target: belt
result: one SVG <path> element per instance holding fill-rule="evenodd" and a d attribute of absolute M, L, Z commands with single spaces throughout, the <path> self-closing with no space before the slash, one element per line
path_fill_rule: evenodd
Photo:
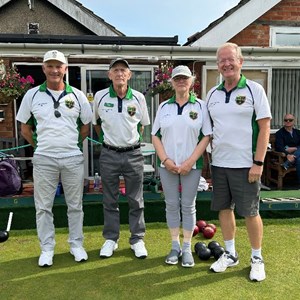
<path fill-rule="evenodd" d="M 102 143 L 103 147 L 108 149 L 111 150 L 118 152 L 125 152 L 134 150 L 140 148 L 141 146 L 140 144 L 136 144 L 131 146 L 125 147 L 118 147 L 109 145 L 105 143 Z"/>

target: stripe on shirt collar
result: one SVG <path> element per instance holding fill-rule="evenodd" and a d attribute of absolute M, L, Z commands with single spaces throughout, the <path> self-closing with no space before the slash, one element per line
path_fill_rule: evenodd
<path fill-rule="evenodd" d="M 236 88 L 241 89 L 246 87 L 246 78 L 242 73 L 239 81 L 236 87 Z M 224 82 L 226 81 L 223 81 L 217 88 L 217 90 L 223 90 L 224 88 Z"/>
<path fill-rule="evenodd" d="M 196 101 L 196 96 L 194 94 L 190 93 L 189 96 L 188 102 L 193 103 L 197 102 Z M 170 104 L 175 103 L 176 101 L 176 95 L 173 96 L 169 99 L 167 103 Z"/>
<path fill-rule="evenodd" d="M 114 89 L 112 83 L 109 88 L 109 93 L 111 98 L 119 97 L 117 95 L 117 94 Z M 128 86 L 127 92 L 125 97 L 124 98 L 124 99 L 131 100 L 133 97 L 132 89 Z"/>

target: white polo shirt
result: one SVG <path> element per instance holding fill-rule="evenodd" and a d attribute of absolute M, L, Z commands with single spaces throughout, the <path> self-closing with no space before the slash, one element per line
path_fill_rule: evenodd
<path fill-rule="evenodd" d="M 267 97 L 263 88 L 260 84 L 247 79 L 241 74 L 241 78 L 236 88 L 228 92 L 224 88 L 223 83 L 218 86 L 213 88 L 208 92 L 207 99 L 207 103 L 208 111 L 212 121 L 213 127 L 212 156 L 212 165 L 220 167 L 239 168 L 251 167 L 253 164 L 253 155 L 256 149 L 256 145 L 259 131 L 257 121 L 264 118 L 271 118 L 270 108 Z"/>
<path fill-rule="evenodd" d="M 112 146 L 121 147 L 125 147 L 137 144 L 141 139 L 139 131 L 139 127 L 149 125 L 150 121 L 146 101 L 144 95 L 141 93 L 128 87 L 127 93 L 124 99 L 119 98 L 111 85 L 110 87 L 99 91 L 95 94 L 93 114 L 93 124 L 101 125 L 101 134 L 100 141 Z"/>
<path fill-rule="evenodd" d="M 166 155 L 174 161 L 176 165 L 180 165 L 191 156 L 202 136 L 206 136 L 212 134 L 212 129 L 205 102 L 191 95 L 188 102 L 181 107 L 175 102 L 175 96 L 168 100 L 161 103 L 159 106 L 153 126 L 152 131 L 152 135 L 160 136 Z M 200 159 L 193 167 L 193 169 L 202 168 L 202 160 Z M 160 167 L 164 167 L 162 163 Z"/>
<path fill-rule="evenodd" d="M 58 118 L 54 116 L 54 103 L 52 97 L 46 93 L 46 83 L 36 87 L 30 89 L 24 96 L 17 114 L 17 120 L 25 124 L 33 125 L 34 131 L 34 139 L 36 144 L 35 153 L 47 156 L 60 158 L 73 156 L 82 154 L 81 147 L 80 128 L 82 124 L 89 124 L 92 120 L 92 112 L 90 104 L 83 92 L 67 84 L 66 83 L 65 94 L 59 101 L 60 105 L 57 109 L 62 115 Z M 57 94 L 52 92 L 53 97 L 57 100 Z"/>

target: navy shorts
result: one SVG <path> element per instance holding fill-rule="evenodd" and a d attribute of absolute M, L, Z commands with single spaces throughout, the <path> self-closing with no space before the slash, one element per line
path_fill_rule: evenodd
<path fill-rule="evenodd" d="M 236 210 L 237 214 L 243 217 L 255 216 L 259 214 L 259 202 L 260 182 L 249 183 L 248 179 L 248 175 L 250 168 L 225 168 L 212 166 L 212 177 L 213 193 L 211 206 L 211 210 L 218 211 L 228 209 Z"/>

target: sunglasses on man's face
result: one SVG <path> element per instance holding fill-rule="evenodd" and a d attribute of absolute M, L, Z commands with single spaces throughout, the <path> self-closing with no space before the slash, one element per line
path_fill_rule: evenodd
<path fill-rule="evenodd" d="M 293 119 L 284 119 L 284 122 L 293 122 L 295 120 Z"/>

